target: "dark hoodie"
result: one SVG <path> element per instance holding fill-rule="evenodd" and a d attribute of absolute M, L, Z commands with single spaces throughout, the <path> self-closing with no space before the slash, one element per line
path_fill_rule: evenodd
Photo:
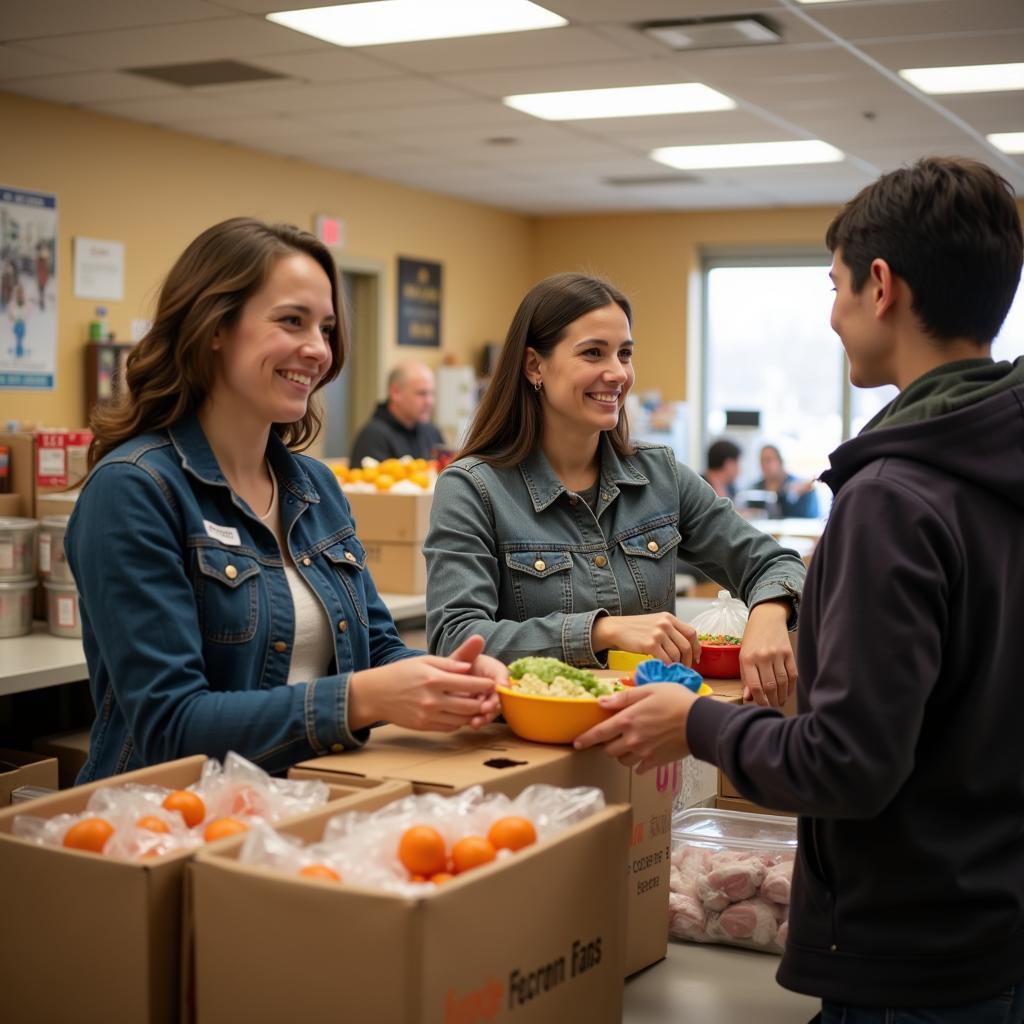
<path fill-rule="evenodd" d="M 1024 689 L 1020 638 L 1024 609 L 1024 358 L 1014 364 L 977 360 L 944 366 L 915 381 L 858 436 L 834 451 L 825 480 L 836 494 L 831 516 L 810 568 L 800 612 L 798 714 L 790 719 L 764 708 L 737 708 L 707 700 L 695 702 L 686 733 L 694 755 L 719 765 L 747 799 L 801 815 L 788 943 L 777 977 L 783 986 L 834 1001 L 869 1006 L 943 1006 L 985 998 L 1024 978 Z"/>

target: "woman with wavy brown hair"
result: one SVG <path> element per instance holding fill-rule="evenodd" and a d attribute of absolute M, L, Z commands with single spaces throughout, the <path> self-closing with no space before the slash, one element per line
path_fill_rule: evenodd
<path fill-rule="evenodd" d="M 421 729 L 446 730 L 487 722 L 495 712 L 494 682 L 504 677 L 503 667 L 482 654 L 482 638 L 473 636 L 447 659 L 405 648 L 369 574 L 347 502 L 328 467 L 296 451 L 315 438 L 320 419 L 310 397 L 342 370 L 346 341 L 335 267 L 328 251 L 316 238 L 293 227 L 236 217 L 207 229 L 188 246 L 164 281 L 151 330 L 128 357 L 125 397 L 118 405 L 95 411 L 89 474 L 68 526 L 66 548 L 80 594 L 84 643 L 97 715 L 81 782 L 190 754 L 222 756 L 231 748 L 273 772 L 315 755 L 358 748 L 367 741 L 370 724 L 384 720 Z"/>

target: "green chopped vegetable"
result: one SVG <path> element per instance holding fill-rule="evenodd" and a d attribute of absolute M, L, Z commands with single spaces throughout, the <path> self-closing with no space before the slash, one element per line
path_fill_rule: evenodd
<path fill-rule="evenodd" d="M 519 679 L 529 672 L 550 685 L 557 676 L 577 682 L 589 692 L 595 695 L 603 695 L 612 691 L 608 684 L 598 680 L 591 672 L 571 666 L 557 659 L 548 657 L 525 657 L 515 661 L 508 666 L 510 678 Z"/>
<path fill-rule="evenodd" d="M 726 634 L 698 634 L 698 642 L 714 645 L 734 645 L 739 646 L 742 641 L 740 637 Z"/>

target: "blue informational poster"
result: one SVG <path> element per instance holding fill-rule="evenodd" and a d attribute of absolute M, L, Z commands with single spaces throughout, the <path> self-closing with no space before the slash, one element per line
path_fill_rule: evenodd
<path fill-rule="evenodd" d="M 438 263 L 400 257 L 398 261 L 398 315 L 397 344 L 402 345 L 441 347 L 441 335 L 442 265 Z"/>
<path fill-rule="evenodd" d="M 57 347 L 57 198 L 53 195 L 0 186 L 0 389 L 54 389 Z"/>

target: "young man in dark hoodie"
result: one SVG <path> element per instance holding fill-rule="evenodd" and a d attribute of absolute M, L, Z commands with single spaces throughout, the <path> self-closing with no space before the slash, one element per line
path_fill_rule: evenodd
<path fill-rule="evenodd" d="M 1021 219 L 1009 184 L 985 166 L 969 160 L 933 158 L 885 175 L 845 205 L 827 231 L 836 294 L 831 321 L 849 356 L 853 384 L 864 387 L 895 383 L 901 393 L 855 438 L 838 447 L 823 478 L 836 494 L 829 522 L 811 565 L 800 610 L 798 712 L 793 718 L 764 707 L 737 707 L 694 696 L 680 686 L 645 686 L 601 700 L 620 712 L 581 738 L 582 747 L 603 741 L 609 754 L 645 768 L 691 753 L 720 767 L 749 801 L 801 815 L 788 940 L 777 978 L 784 987 L 822 998 L 822 1024 L 1017 1024 L 1024 1019 L 1024 698 L 1020 637 L 1024 599 L 1024 360 L 994 363 L 989 350 L 1016 292 L 1022 265 Z"/>

